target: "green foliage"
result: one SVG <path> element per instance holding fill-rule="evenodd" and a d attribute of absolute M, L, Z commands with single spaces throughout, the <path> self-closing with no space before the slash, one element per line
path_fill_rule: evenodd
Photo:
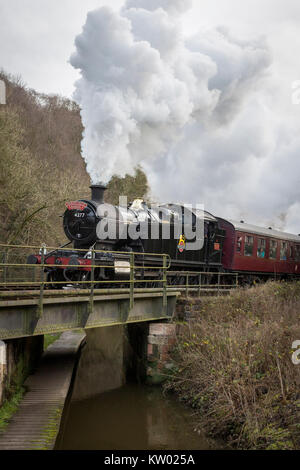
<path fill-rule="evenodd" d="M 3 404 L 0 408 L 0 431 L 4 429 L 13 415 L 17 410 L 25 392 L 25 388 L 23 385 L 25 380 L 29 374 L 29 367 L 24 358 L 25 357 L 20 357 L 12 377 L 10 385 L 6 389 L 6 399 Z"/>
<path fill-rule="evenodd" d="M 59 333 L 57 334 L 45 334 L 44 337 L 44 351 L 52 344 L 57 340 L 60 338 L 61 334 Z"/>
<path fill-rule="evenodd" d="M 17 410 L 24 394 L 24 388 L 20 387 L 19 387 L 8 401 L 7 399 L 0 408 L 0 431 L 3 431 L 6 427 L 9 421 L 13 415 Z"/>
<path fill-rule="evenodd" d="M 133 201 L 134 199 L 139 198 L 146 199 L 149 189 L 146 174 L 138 167 L 135 170 L 135 171 L 133 176 L 126 174 L 125 177 L 119 177 L 115 175 L 113 176 L 108 184 L 106 193 L 105 194 L 105 201 L 111 204 L 118 205 L 119 203 L 119 196 L 127 196 L 128 200 L 128 203 Z"/>
<path fill-rule="evenodd" d="M 47 423 L 44 429 L 43 429 L 39 438 L 32 441 L 31 446 L 32 444 L 32 450 L 52 450 L 53 448 L 59 431 L 62 413 L 63 413 L 63 406 L 59 406 L 58 408 L 54 408 L 49 415 Z"/>

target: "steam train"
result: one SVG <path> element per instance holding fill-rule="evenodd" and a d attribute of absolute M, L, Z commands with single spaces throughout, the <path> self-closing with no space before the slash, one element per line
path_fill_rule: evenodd
<path fill-rule="evenodd" d="M 242 284 L 273 277 L 284 279 L 300 276 L 300 237 L 270 228 L 266 229 L 240 222 L 236 222 L 217 217 L 203 210 L 176 204 L 159 204 L 150 208 L 143 200 L 138 199 L 126 206 L 111 206 L 104 203 L 105 185 L 91 185 L 91 199 L 68 202 L 63 218 L 63 229 L 70 243 L 54 251 L 30 255 L 26 261 L 30 264 L 46 264 L 47 282 L 54 287 L 64 283 L 84 281 L 88 284 L 93 274 L 93 281 L 103 281 L 128 280 L 130 273 L 130 253 L 135 253 L 134 265 L 138 267 L 135 278 L 144 282 L 148 279 L 159 279 L 162 275 L 162 258 L 157 254 L 168 254 L 170 261 L 169 266 L 168 283 L 176 285 L 184 283 L 186 279 L 180 274 L 186 271 L 193 272 L 189 283 L 199 283 L 197 273 L 209 273 L 209 282 L 216 280 L 218 273 L 238 273 Z M 195 243 L 195 230 L 200 226 L 202 236 L 198 246 L 194 249 L 187 249 L 189 243 Z M 111 222 L 113 230 L 104 232 Z M 72 250 L 65 248 L 72 243 Z M 144 236 L 145 229 L 149 236 Z"/>

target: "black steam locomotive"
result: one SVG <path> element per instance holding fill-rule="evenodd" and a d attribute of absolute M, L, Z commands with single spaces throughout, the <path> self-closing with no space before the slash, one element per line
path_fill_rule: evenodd
<path fill-rule="evenodd" d="M 162 259 L 156 254 L 167 254 L 170 258 L 170 269 L 177 273 L 169 282 L 177 284 L 179 271 L 209 272 L 222 272 L 222 252 L 225 235 L 225 231 L 219 228 L 218 220 L 208 212 L 175 204 L 161 204 L 149 207 L 143 200 L 138 199 L 126 206 L 112 206 L 104 203 L 105 185 L 91 185 L 91 200 L 81 200 L 69 202 L 63 216 L 64 231 L 70 242 L 59 249 L 51 252 L 32 255 L 28 258 L 28 263 L 34 264 L 47 263 L 47 281 L 56 286 L 55 282 L 82 281 L 89 281 L 91 277 L 91 265 L 96 266 L 93 276 L 95 281 L 106 281 L 129 278 L 130 268 L 130 253 L 136 253 L 134 264 L 143 267 L 152 266 L 158 269 L 139 269 L 136 274 L 142 280 L 161 276 L 160 266 Z M 195 231 L 199 227 L 203 238 L 195 245 L 195 249 L 188 249 L 189 244 L 197 243 Z M 64 249 L 72 243 L 74 250 Z"/>

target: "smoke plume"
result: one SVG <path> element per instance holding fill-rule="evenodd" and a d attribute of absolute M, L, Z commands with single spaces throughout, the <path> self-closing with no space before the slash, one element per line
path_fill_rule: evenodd
<path fill-rule="evenodd" d="M 269 56 L 264 44 L 235 43 L 225 31 L 215 31 L 207 35 L 201 34 L 186 41 L 180 28 L 180 16 L 189 3 L 183 0 L 129 0 L 124 8 L 117 14 L 107 6 L 89 13 L 82 32 L 76 39 L 76 51 L 71 58 L 71 64 L 80 70 L 82 77 L 77 83 L 76 100 L 81 104 L 83 124 L 85 129 L 82 145 L 82 152 L 93 181 L 99 180 L 106 181 L 115 173 L 122 175 L 126 172 L 132 172 L 135 165 L 146 163 L 148 168 L 175 153 L 177 145 L 190 138 L 189 133 L 190 127 L 207 128 L 228 122 L 238 111 L 242 105 L 243 97 L 255 83 L 269 62 Z"/>
<path fill-rule="evenodd" d="M 272 111 L 270 104 L 276 85 L 269 83 L 268 69 L 271 63 L 271 55 L 264 39 L 243 41 L 235 38 L 224 28 L 200 32 L 188 38 L 182 32 L 181 17 L 190 6 L 190 0 L 129 0 L 118 13 L 106 6 L 89 13 L 82 31 L 75 39 L 76 49 L 70 60 L 73 67 L 80 70 L 81 77 L 76 84 L 75 100 L 80 104 L 84 131 L 82 143 L 82 153 L 93 182 L 100 181 L 107 182 L 113 174 L 123 175 L 131 172 L 139 164 L 146 170 L 155 198 L 191 202 L 204 202 L 208 210 L 224 217 L 252 217 L 253 222 L 280 221 L 281 225 L 287 223 L 289 210 L 296 211 L 295 201 L 300 201 L 299 191 L 296 187 L 282 198 L 287 188 L 280 175 L 276 176 L 270 171 L 277 164 L 287 178 L 296 179 L 293 168 L 283 166 L 284 152 L 289 152 L 292 160 L 296 157 L 297 141 L 289 139 L 289 130 L 281 127 L 280 120 Z M 278 132 L 285 142 L 285 146 L 278 145 Z M 279 190 L 274 194 L 275 184 Z"/>

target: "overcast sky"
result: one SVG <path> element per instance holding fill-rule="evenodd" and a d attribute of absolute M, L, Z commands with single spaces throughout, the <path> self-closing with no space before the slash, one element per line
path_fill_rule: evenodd
<path fill-rule="evenodd" d="M 75 37 L 81 30 L 86 18 L 87 12 L 104 4 L 117 9 L 123 4 L 123 0 L 0 0 L 0 67 L 13 74 L 20 74 L 28 85 L 42 92 L 59 93 L 70 96 L 74 89 L 73 84 L 79 74 L 69 65 L 69 58 L 74 48 Z M 225 25 L 233 32 L 242 37 L 249 35 L 256 37 L 265 34 L 273 52 L 277 71 L 287 77 L 287 92 L 290 93 L 290 81 L 300 78 L 300 6 L 298 0 L 194 0 L 194 7 L 182 18 L 186 33 L 195 32 L 199 29 Z"/>
<path fill-rule="evenodd" d="M 147 168 L 152 188 L 160 198 L 172 200 L 177 196 L 188 202 L 203 202 L 208 210 L 222 216 L 240 218 L 253 222 L 269 224 L 300 233 L 300 105 L 292 104 L 292 83 L 300 79 L 300 9 L 299 0 L 193 0 L 193 7 L 181 18 L 184 36 L 195 36 L 189 47 L 206 52 L 219 71 L 213 85 L 226 97 L 231 90 L 223 84 L 229 80 L 230 86 L 235 87 L 234 76 L 227 77 L 227 73 L 232 74 L 232 67 L 242 79 L 232 96 L 231 105 L 238 104 L 234 112 L 217 105 L 214 116 L 214 126 L 204 130 L 201 121 L 197 137 L 190 123 L 184 127 L 185 138 L 172 151 L 168 151 L 164 157 L 140 162 Z M 108 6 L 118 12 L 124 1 L 115 0 L 0 0 L 0 69 L 13 74 L 20 74 L 28 86 L 42 92 L 72 96 L 80 70 L 88 71 L 89 65 L 83 63 L 79 49 L 74 61 L 77 70 L 69 63 L 70 55 L 76 51 L 74 40 L 81 32 L 89 11 L 101 6 Z M 249 57 L 244 59 L 244 40 L 253 45 L 253 51 L 262 48 L 265 41 L 270 61 L 269 67 L 265 66 L 265 78 L 261 79 L 262 71 L 261 58 L 251 61 L 251 47 L 247 49 Z M 222 43 L 214 44 L 216 38 L 208 32 L 220 26 L 227 29 L 222 56 Z M 231 35 L 237 56 L 231 62 L 227 47 Z M 131 0 L 127 1 L 136 4 L 150 5 L 154 2 L 166 3 L 170 0 Z M 84 106 L 88 99 L 82 83 L 77 96 Z M 243 83 L 245 69 L 253 82 L 247 92 Z M 128 16 L 135 29 L 135 37 L 139 37 L 138 21 Z M 86 108 L 86 124 L 91 119 Z M 103 167 L 104 161 L 99 160 L 99 168 Z M 110 48 L 110 37 L 105 37 Z M 97 120 L 97 111 L 91 117 Z M 93 123 L 99 130 L 99 121 Z M 125 171 L 130 161 L 123 165 Z M 103 17 L 96 19 L 101 24 Z"/>

